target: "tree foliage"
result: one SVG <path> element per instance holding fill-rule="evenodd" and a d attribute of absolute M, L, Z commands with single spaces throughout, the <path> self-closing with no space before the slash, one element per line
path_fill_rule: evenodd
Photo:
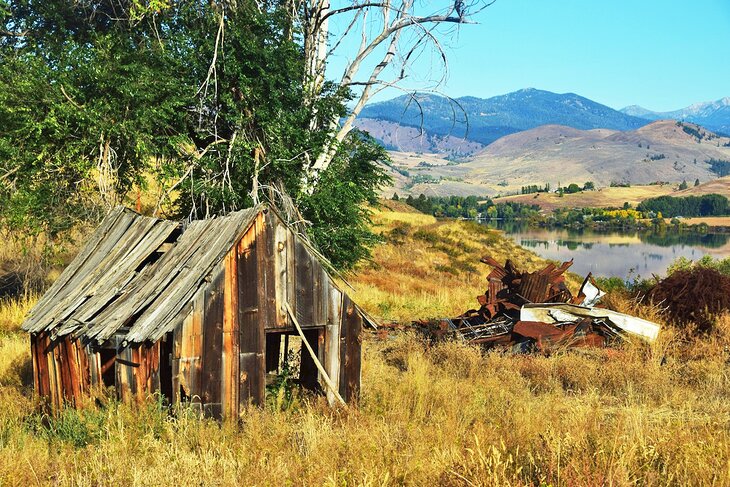
<path fill-rule="evenodd" d="M 439 217 L 464 218 L 498 218 L 507 220 L 536 218 L 539 214 L 541 208 L 537 205 L 531 205 L 518 202 L 508 202 L 495 204 L 491 199 L 484 200 L 476 196 L 469 196 L 427 197 L 423 193 L 417 197 L 410 195 L 406 198 L 406 203 L 424 213 Z"/>
<path fill-rule="evenodd" d="M 638 211 L 646 211 L 661 212 L 664 217 L 668 217 L 683 216 L 688 217 L 711 216 L 722 216 L 727 215 L 730 211 L 730 203 L 726 197 L 718 194 L 707 194 L 709 195 L 680 197 L 662 196 L 645 200 L 637 206 Z"/>
<path fill-rule="evenodd" d="M 162 191 L 157 210 L 165 206 L 176 217 L 199 218 L 247 207 L 276 190 L 289 193 L 311 224 L 311 234 L 326 255 L 341 267 L 349 267 L 366 254 L 375 237 L 368 229 L 363 204 L 374 201 L 376 188 L 388 179 L 377 164 L 388 156 L 369 139 L 354 131 L 338 146 L 334 164 L 324 173 L 316 192 L 302 192 L 301 173 L 333 135 L 329 121 L 345 114 L 349 92 L 325 81 L 316 100 L 305 100 L 304 58 L 297 12 L 287 9 L 288 2 L 236 2 L 101 0 L 31 2 L 27 0 L 0 0 L 0 207 L 3 225 L 51 234 L 66 230 L 81 220 L 97 218 L 104 208 L 120 202 L 132 187 L 142 188 L 151 177 Z"/>

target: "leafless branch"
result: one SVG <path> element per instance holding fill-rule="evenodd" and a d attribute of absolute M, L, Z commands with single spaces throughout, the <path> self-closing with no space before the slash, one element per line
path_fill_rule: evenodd
<path fill-rule="evenodd" d="M 305 165 L 302 181 L 305 191 L 312 193 L 321 173 L 329 166 L 339 145 L 353 128 L 355 119 L 373 96 L 387 88 L 401 88 L 397 85 L 406 79 L 409 67 L 420 58 L 425 49 L 430 46 L 437 53 L 442 70 L 441 76 L 434 84 L 439 87 L 445 80 L 448 72 L 448 58 L 436 31 L 438 27 L 447 24 L 457 25 L 474 23 L 471 16 L 484 10 L 496 1 L 473 0 L 469 2 L 458 0 L 443 4 L 443 8 L 428 15 L 416 15 L 416 10 L 422 9 L 412 0 L 402 0 L 396 5 L 390 0 L 354 2 L 346 7 L 330 9 L 328 0 L 313 0 L 311 8 L 306 10 L 309 21 L 308 26 L 311 30 L 306 32 L 305 55 L 308 59 L 309 79 L 315 95 L 319 87 L 316 81 L 322 77 L 326 58 L 343 45 L 343 38 L 350 34 L 357 23 L 361 23 L 361 38 L 359 47 L 345 68 L 339 83 L 342 87 L 361 87 L 349 114 L 340 122 L 339 117 L 333 118 L 328 124 L 334 135 L 325 145 L 314 162 Z M 327 20 L 335 16 L 353 14 L 349 23 L 330 49 L 326 50 L 327 56 L 322 56 L 321 45 L 327 38 Z M 361 68 L 384 46 L 385 51 L 378 64 L 370 68 L 364 80 L 359 76 Z M 457 109 L 467 114 L 457 101 L 447 97 L 451 104 L 453 119 L 452 131 L 457 122 Z M 373 23 L 367 23 L 367 13 L 378 9 L 383 16 Z M 423 135 L 423 113 L 418 98 L 414 94 L 408 102 L 417 104 L 421 115 L 420 134 Z M 397 60 L 399 68 L 388 80 L 384 80 L 386 70 Z M 408 38 L 402 43 L 401 33 L 414 29 L 419 33 L 413 38 Z M 374 25 L 382 25 L 376 35 L 369 35 L 369 29 Z"/>
<path fill-rule="evenodd" d="M 63 86 L 64 85 L 58 85 L 60 86 L 60 90 L 66 99 L 75 107 L 81 110 L 85 107 L 79 104 L 70 97 L 65 90 Z"/>

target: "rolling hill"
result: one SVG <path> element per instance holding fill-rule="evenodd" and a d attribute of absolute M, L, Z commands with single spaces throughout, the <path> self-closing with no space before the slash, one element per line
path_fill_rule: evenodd
<path fill-rule="evenodd" d="M 719 194 L 730 198 L 730 176 L 720 178 L 708 181 L 697 186 L 690 185 L 688 189 L 678 191 L 677 184 L 667 184 L 637 185 L 629 187 L 609 187 L 601 188 L 595 191 L 587 191 L 571 194 L 564 194 L 562 198 L 553 193 L 541 193 L 507 196 L 495 199 L 495 202 L 505 202 L 510 201 L 528 204 L 536 204 L 548 212 L 558 208 L 587 207 L 605 208 L 614 207 L 620 207 L 626 202 L 635 207 L 645 199 L 668 195 L 676 197 L 697 196 L 708 194 Z M 713 219 L 704 218 L 695 220 L 688 223 L 697 223 L 704 221 L 712 225 Z M 719 217 L 713 220 L 722 222 L 727 221 L 727 217 Z"/>
<path fill-rule="evenodd" d="M 678 183 L 684 180 L 691 184 L 698 178 L 702 183 L 719 177 L 706 161 L 710 159 L 730 161 L 730 138 L 719 136 L 696 125 L 662 119 L 635 130 L 625 131 L 602 129 L 581 130 L 559 125 L 546 125 L 503 137 L 473 155 L 467 162 L 456 164 L 439 154 L 424 154 L 413 152 L 392 152 L 393 170 L 399 172 L 395 190 L 404 193 L 435 195 L 460 194 L 494 195 L 519 192 L 522 186 L 548 183 L 553 186 L 592 181 L 601 188 L 616 183 L 646 184 L 658 182 Z"/>

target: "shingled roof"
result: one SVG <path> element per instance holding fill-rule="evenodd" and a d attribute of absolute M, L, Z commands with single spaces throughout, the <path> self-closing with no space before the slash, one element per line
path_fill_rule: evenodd
<path fill-rule="evenodd" d="M 32 333 L 48 332 L 54 337 L 69 335 L 101 343 L 118 333 L 123 333 L 127 342 L 156 341 L 182 321 L 185 308 L 214 268 L 248 229 L 263 207 L 258 206 L 221 217 L 195 221 L 183 228 L 181 223 L 142 216 L 124 207 L 118 207 L 110 212 L 77 256 L 35 306 L 22 326 L 23 330 Z"/>

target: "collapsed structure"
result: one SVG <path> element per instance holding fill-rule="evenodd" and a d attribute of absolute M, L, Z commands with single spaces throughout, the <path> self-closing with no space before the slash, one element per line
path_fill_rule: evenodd
<path fill-rule="evenodd" d="M 650 342 L 656 340 L 660 326 L 649 321 L 595 306 L 604 294 L 595 284 L 590 274 L 585 278 L 577 296 L 573 296 L 565 285 L 565 273 L 574 261 L 563 262 L 559 267 L 551 263 L 542 269 L 532 273 L 520 271 L 509 259 L 503 266 L 490 257 L 483 257 L 480 261 L 490 266 L 492 270 L 487 277 L 488 287 L 484 295 L 477 296 L 480 309 L 472 309 L 453 319 L 414 322 L 416 328 L 430 337 L 438 339 L 454 335 L 470 343 L 487 346 L 498 345 L 510 345 L 517 351 L 525 351 L 536 348 L 544 351 L 556 346 L 606 346 L 617 340 L 633 336 Z"/>
<path fill-rule="evenodd" d="M 267 374 L 280 368 L 291 335 L 297 335 L 311 346 L 311 354 L 302 347 L 299 379 L 303 387 L 325 389 L 331 402 L 336 398 L 354 401 L 360 388 L 361 330 L 364 316 L 351 299 L 339 289 L 306 239 L 292 230 L 273 209 L 263 205 L 224 216 L 185 224 L 142 216 L 121 206 L 110 212 L 80 252 L 33 309 L 21 328 L 30 333 L 35 390 L 55 408 L 78 401 L 94 387 L 113 387 L 122 400 L 140 399 L 156 391 L 173 403 L 184 401 L 200 405 L 202 412 L 214 417 L 237 417 L 246 404 L 263 404 Z"/>

